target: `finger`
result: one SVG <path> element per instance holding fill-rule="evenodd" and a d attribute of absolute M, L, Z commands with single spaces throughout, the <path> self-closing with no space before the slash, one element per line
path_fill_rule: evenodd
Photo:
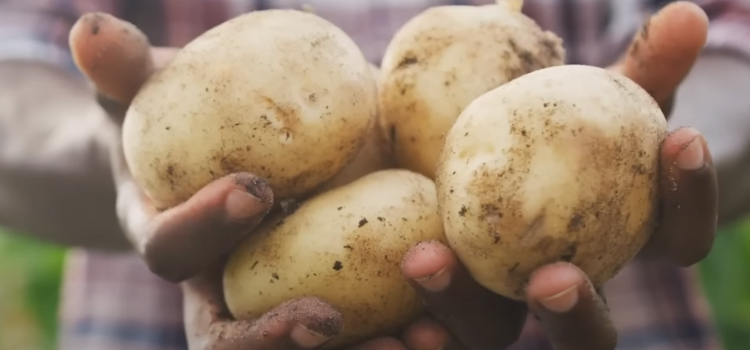
<path fill-rule="evenodd" d="M 652 95 L 666 113 L 668 112 L 675 90 L 689 72 L 706 42 L 708 29 L 708 17 L 700 7 L 688 1 L 678 1 L 666 6 L 647 21 L 635 37 L 628 51 L 622 60 L 614 68 L 636 82 Z"/>
<path fill-rule="evenodd" d="M 173 48 L 152 48 L 145 34 L 132 24 L 105 13 L 91 13 L 81 16 L 71 30 L 69 36 L 69 43 L 76 66 L 97 86 L 97 99 L 107 112 L 119 119 L 123 117 L 128 106 L 140 88 L 156 69 L 162 67 L 173 58 L 178 49 Z"/>
<path fill-rule="evenodd" d="M 328 342 L 339 334 L 342 329 L 343 321 L 342 314 L 320 299 L 314 298 L 302 298 L 289 301 L 277 307 L 254 321 L 236 321 L 231 319 L 222 302 L 220 290 L 215 290 L 216 283 L 208 288 L 204 285 L 195 285 L 191 282 L 183 284 L 185 299 L 185 319 L 189 345 L 191 349 L 195 348 L 217 350 L 283 350 L 314 349 Z"/>
<path fill-rule="evenodd" d="M 410 325 L 404 332 L 403 338 L 404 344 L 410 350 L 441 350 L 446 348 L 450 340 L 450 335 L 445 327 L 431 318 L 425 317 Z"/>
<path fill-rule="evenodd" d="M 617 335 L 609 317 L 607 308 L 581 270 L 569 263 L 559 263 L 540 268 L 531 276 L 527 290 L 527 297 L 529 308 L 538 318 L 547 335 L 557 350 L 606 350 L 616 348 Z"/>
<path fill-rule="evenodd" d="M 389 337 L 387 338 L 380 338 L 373 340 L 367 342 L 354 347 L 349 350 L 409 350 L 402 342 L 394 338 Z"/>
<path fill-rule="evenodd" d="M 93 82 L 102 93 L 120 103 L 128 105 L 140 87 L 152 73 L 154 69 L 154 63 L 150 53 L 150 43 L 144 33 L 130 23 L 116 18 L 106 13 L 89 13 L 81 16 L 70 31 L 69 42 L 74 60 L 79 69 Z"/>
<path fill-rule="evenodd" d="M 408 252 L 402 264 L 402 270 L 405 276 L 421 295 L 431 313 L 452 332 L 458 341 L 469 348 L 502 348 L 514 342 L 519 336 L 526 314 L 526 306 L 495 294 L 484 288 L 474 280 L 448 247 L 435 241 L 421 243 Z"/>
<path fill-rule="evenodd" d="M 157 213 L 133 182 L 127 182 L 118 188 L 118 213 L 127 232 L 140 235 L 132 238 L 138 251 L 142 254 L 152 272 L 172 282 L 180 282 L 195 275 L 233 247 L 253 229 L 269 211 L 273 204 L 273 194 L 267 182 L 251 174 L 241 173 L 221 178 L 211 183 L 199 191 L 186 202 L 163 212 Z"/>
<path fill-rule="evenodd" d="M 682 266 L 689 266 L 703 259 L 709 253 L 715 238 L 717 223 L 717 184 L 716 173 L 707 144 L 699 132 L 692 128 L 682 128 L 671 133 L 664 141 L 661 152 L 661 193 L 662 201 L 660 225 L 646 248 L 652 253 L 665 257 Z"/>
<path fill-rule="evenodd" d="M 254 322 L 223 321 L 215 323 L 211 326 L 211 333 L 225 335 L 216 339 L 214 345 L 211 349 L 219 350 L 252 349 L 256 350 L 314 349 L 328 342 L 340 333 L 343 327 L 343 319 L 341 314 L 326 303 L 321 300 L 313 298 L 304 298 L 287 302 L 267 313 Z M 236 345 L 245 343 L 242 347 Z"/>

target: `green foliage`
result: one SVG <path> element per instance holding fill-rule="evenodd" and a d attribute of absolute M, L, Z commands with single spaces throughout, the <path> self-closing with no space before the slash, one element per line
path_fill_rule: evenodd
<path fill-rule="evenodd" d="M 0 313 L 6 313 L 0 316 L 0 350 L 37 349 L 54 349 L 57 330 L 57 314 L 61 276 L 65 250 L 60 247 L 44 244 L 22 236 L 0 232 L 0 297 Z"/>
<path fill-rule="evenodd" d="M 709 257 L 700 264 L 700 269 L 705 290 L 713 311 L 726 350 L 745 350 L 750 349 L 750 219 L 738 224 L 721 230 L 716 239 L 715 245 Z"/>

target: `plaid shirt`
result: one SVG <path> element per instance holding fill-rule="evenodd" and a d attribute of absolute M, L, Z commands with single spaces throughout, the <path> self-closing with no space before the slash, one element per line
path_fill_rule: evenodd
<path fill-rule="evenodd" d="M 344 29 L 362 48 L 365 55 L 376 64 L 394 32 L 410 18 L 430 6 L 453 4 L 486 4 L 492 1 L 404 0 L 257 0 L 4 0 L 0 0 L 0 58 L 41 59 L 75 71 L 67 46 L 68 30 L 82 12 L 103 11 L 131 21 L 144 30 L 155 45 L 182 46 L 211 27 L 244 12 L 267 8 L 300 8 L 303 3 L 312 5 L 316 12 Z M 153 276 L 137 256 L 74 250 L 70 253 L 62 296 L 60 349 L 67 350 L 175 350 L 187 348 L 183 329 L 181 293 L 178 288 Z M 686 270 L 634 261 L 606 286 L 608 301 L 619 336 L 619 350 L 694 349 L 718 349 L 718 344 L 707 306 L 691 268 Z M 527 0 L 524 11 L 546 29 L 554 31 L 565 40 L 569 63 L 603 65 L 609 63 L 626 48 L 630 38 L 646 16 L 667 1 L 605 0 Z M 750 10 L 739 2 L 725 1 L 700 1 L 712 19 L 707 50 L 730 50 L 750 57 Z M 530 318 L 521 339 L 512 349 L 523 350 L 552 349 L 534 318 Z"/>

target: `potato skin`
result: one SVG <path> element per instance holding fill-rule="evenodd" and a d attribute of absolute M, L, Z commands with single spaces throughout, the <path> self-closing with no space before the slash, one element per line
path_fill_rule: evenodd
<path fill-rule="evenodd" d="M 313 192 L 320 193 L 339 187 L 346 185 L 366 175 L 382 170 L 393 168 L 393 161 L 389 154 L 382 136 L 376 124 L 373 124 L 365 136 L 365 143 L 352 161 L 345 166 L 334 178 L 327 182 L 321 187 Z"/>
<path fill-rule="evenodd" d="M 373 118 L 372 123 L 365 136 L 365 140 L 364 144 L 352 161 L 345 166 L 336 176 L 314 191 L 311 195 L 315 195 L 332 189 L 346 185 L 364 176 L 377 171 L 393 168 L 394 164 L 389 149 L 386 136 L 382 134 L 382 130 L 379 126 L 382 121 L 381 114 L 377 113 Z M 370 67 L 379 89 L 380 85 L 379 80 L 379 68 L 373 65 Z"/>
<path fill-rule="evenodd" d="M 213 28 L 188 44 L 166 68 L 154 75 L 137 95 L 126 117 L 123 129 L 125 158 L 133 174 L 148 196 L 161 208 L 171 207 L 184 201 L 212 180 L 234 172 L 251 172 L 268 180 L 278 200 L 293 198 L 309 191 L 330 179 L 352 160 L 364 143 L 364 136 L 377 112 L 376 87 L 369 64 L 353 41 L 341 30 L 325 20 L 312 14 L 290 10 L 267 10 L 242 15 Z"/>
<path fill-rule="evenodd" d="M 407 251 L 420 241 L 429 240 L 445 241 L 433 182 L 424 176 L 405 170 L 393 169 L 372 173 L 347 185 L 316 196 L 305 202 L 292 214 L 267 221 L 242 243 L 232 255 L 225 269 L 224 282 L 225 298 L 230 311 L 237 319 L 254 319 L 285 301 L 303 296 L 316 296 L 328 301 L 343 314 L 345 329 L 327 348 L 334 348 L 398 330 L 423 310 L 421 299 L 406 281 L 400 270 L 400 264 Z"/>
<path fill-rule="evenodd" d="M 559 261 L 570 261 L 586 272 L 595 286 L 600 286 L 615 275 L 646 243 L 654 226 L 657 204 L 660 145 L 666 135 L 666 120 L 658 106 L 648 93 L 624 76 L 595 67 L 571 65 L 549 68 L 531 73 L 485 94 L 476 100 L 464 111 L 448 134 L 436 181 L 441 214 L 449 243 L 477 281 L 492 291 L 517 300 L 524 300 L 524 288 L 531 273 L 543 265 Z"/>
<path fill-rule="evenodd" d="M 539 69 L 563 64 L 564 52 L 561 39 L 551 32 L 543 31 L 535 22 L 518 11 L 511 10 L 504 5 L 480 6 L 444 6 L 430 8 L 409 21 L 395 35 L 388 47 L 381 66 L 383 87 L 380 91 L 381 112 L 384 119 L 385 134 L 390 136 L 394 158 L 397 166 L 419 172 L 433 179 L 445 135 L 461 112 L 470 102 L 484 93 L 526 73 Z"/>

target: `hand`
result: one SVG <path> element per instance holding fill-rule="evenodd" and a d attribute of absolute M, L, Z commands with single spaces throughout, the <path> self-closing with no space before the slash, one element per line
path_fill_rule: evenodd
<path fill-rule="evenodd" d="M 461 345 L 471 349 L 502 349 L 518 339 L 528 309 L 538 318 L 549 339 L 558 350 L 607 350 L 615 348 L 617 336 L 602 295 L 593 289 L 585 274 L 575 266 L 567 263 L 552 264 L 538 269 L 531 277 L 526 291 L 527 303 L 518 303 L 491 293 L 474 281 L 449 249 L 438 242 L 423 242 L 410 251 L 403 263 L 403 273 L 421 294 L 431 312 L 455 337 Z M 712 247 L 717 221 L 717 193 L 716 176 L 707 144 L 698 131 L 691 128 L 682 128 L 670 133 L 663 144 L 661 152 L 661 216 L 660 225 L 643 251 L 644 255 L 668 260 L 682 266 L 689 266 L 703 259 Z M 704 12 L 691 2 L 677 2 L 666 7 L 652 18 L 635 37 L 629 50 L 619 62 L 610 68 L 634 80 L 653 96 L 668 117 L 676 89 L 691 69 L 706 41 L 708 20 Z"/>
<path fill-rule="evenodd" d="M 265 181 L 251 174 L 243 173 L 226 176 L 209 184 L 184 203 L 162 212 L 157 211 L 132 178 L 122 153 L 120 138 L 113 140 L 111 156 L 115 183 L 117 191 L 117 212 L 121 225 L 136 249 L 144 258 L 151 271 L 169 281 L 180 282 L 196 275 L 226 253 L 259 223 L 271 208 L 274 200 L 271 189 Z M 154 71 L 166 65 L 178 51 L 173 48 L 152 48 L 144 34 L 132 25 L 106 14 L 88 14 L 79 19 L 70 32 L 70 44 L 74 59 L 79 68 L 96 85 L 98 100 L 111 117 L 118 131 L 128 106 L 142 85 Z"/>
<path fill-rule="evenodd" d="M 182 284 L 184 294 L 186 331 L 190 350 L 301 350 L 318 348 L 338 335 L 344 325 L 341 314 L 323 301 L 315 298 L 301 298 L 289 301 L 253 321 L 233 321 L 222 299 L 221 282 L 221 263 Z M 400 340 L 395 337 L 386 337 L 375 339 L 347 348 L 346 350 L 434 350 L 443 349 L 449 338 L 445 328 L 436 322 L 429 319 L 424 319 L 411 325 Z"/>
<path fill-rule="evenodd" d="M 112 147 L 113 170 L 118 193 L 117 210 L 122 226 L 153 272 L 169 281 L 180 282 L 184 295 L 184 317 L 190 348 L 219 350 L 250 349 L 296 350 L 317 348 L 341 332 L 342 315 L 323 301 L 313 298 L 306 298 L 290 301 L 252 322 L 232 320 L 223 301 L 221 287 L 223 256 L 262 220 L 273 204 L 273 194 L 265 182 L 251 174 L 241 173 L 221 178 L 208 185 L 183 204 L 159 213 L 138 187 L 129 172 L 117 138 Z M 98 101 L 118 128 L 121 124 L 128 106 L 149 76 L 169 62 L 178 50 L 174 48 L 152 48 L 144 34 L 132 25 L 106 14 L 90 14 L 82 17 L 71 30 L 70 44 L 77 66 L 96 85 Z M 400 350 L 410 343 L 410 350 L 435 349 L 442 348 L 448 338 L 446 330 L 434 321 L 427 319 L 412 324 L 401 341 L 391 338 L 375 339 L 354 347 L 358 350 Z"/>
<path fill-rule="evenodd" d="M 222 263 L 217 263 L 203 273 L 183 283 L 185 327 L 190 350 L 297 350 L 317 348 L 338 334 L 342 327 L 342 315 L 323 301 L 313 298 L 303 298 L 286 302 L 253 322 L 241 321 L 234 321 L 224 305 L 222 289 Z"/>

